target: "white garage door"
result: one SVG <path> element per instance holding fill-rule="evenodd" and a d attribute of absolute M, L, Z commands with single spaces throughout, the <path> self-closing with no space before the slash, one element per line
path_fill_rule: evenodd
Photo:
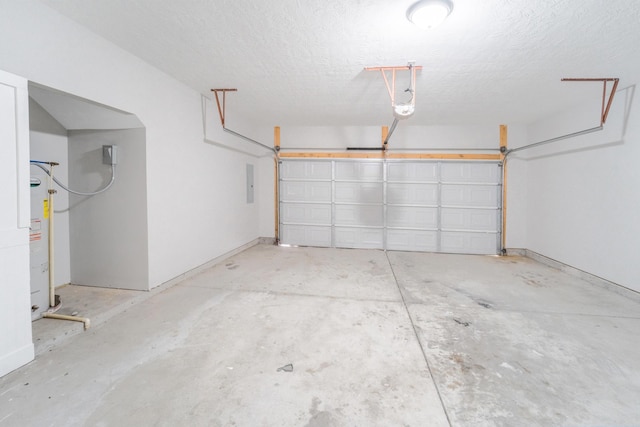
<path fill-rule="evenodd" d="M 501 215 L 501 170 L 498 162 L 463 161 L 350 160 L 310 160 L 286 159 L 281 161 L 280 186 L 280 227 L 282 244 L 327 247 L 388 249 L 393 250 L 480 254 L 495 254 L 499 252 Z"/>

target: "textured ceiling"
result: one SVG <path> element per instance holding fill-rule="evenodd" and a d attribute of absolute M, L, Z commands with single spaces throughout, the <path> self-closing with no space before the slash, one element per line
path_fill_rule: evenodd
<path fill-rule="evenodd" d="M 41 1 L 209 97 L 211 88 L 238 88 L 238 92 L 227 95 L 228 120 L 231 126 L 234 113 L 265 125 L 389 125 L 393 119 L 389 98 L 380 73 L 362 71 L 365 66 L 406 65 L 409 59 L 424 67 L 417 75 L 416 114 L 406 122 L 410 125 L 528 123 L 598 95 L 603 89 L 598 83 L 560 83 L 561 77 L 620 77 L 620 88 L 636 83 L 640 74 L 640 3 L 636 0 L 454 0 L 454 12 L 440 28 L 428 31 L 417 29 L 404 17 L 413 0 L 282 0 L 275 2 L 246 0 L 43 0 Z M 408 72 L 398 74 L 398 85 L 408 86 Z"/>

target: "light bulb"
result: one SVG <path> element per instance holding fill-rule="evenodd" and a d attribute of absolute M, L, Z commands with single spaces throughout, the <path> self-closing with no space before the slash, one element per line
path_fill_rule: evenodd
<path fill-rule="evenodd" d="M 427 29 L 431 29 L 441 25 L 451 12 L 453 8 L 453 4 L 447 0 L 423 0 L 416 3 L 410 7 L 407 13 L 407 18 L 413 23 L 420 28 Z"/>

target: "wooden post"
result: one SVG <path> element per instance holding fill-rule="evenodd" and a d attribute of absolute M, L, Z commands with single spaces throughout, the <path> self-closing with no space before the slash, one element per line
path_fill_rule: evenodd
<path fill-rule="evenodd" d="M 502 163 L 502 172 L 503 176 L 502 183 L 502 219 L 501 242 L 502 255 L 506 254 L 506 231 L 507 209 L 507 162 L 504 160 L 507 148 L 507 138 L 508 134 L 506 125 L 500 125 L 500 144 Z"/>
<path fill-rule="evenodd" d="M 381 142 L 384 149 L 385 144 L 384 144 L 387 138 L 389 130 L 387 126 L 382 126 L 381 133 Z"/>
<path fill-rule="evenodd" d="M 275 234 L 276 244 L 280 243 L 279 242 L 279 167 L 278 167 L 280 147 L 280 127 L 275 125 L 274 130 L 274 145 L 277 154 L 274 158 L 274 210 Z"/>

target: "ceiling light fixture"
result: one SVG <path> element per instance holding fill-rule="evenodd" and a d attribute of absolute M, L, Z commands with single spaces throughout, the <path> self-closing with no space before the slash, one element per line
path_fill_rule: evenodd
<path fill-rule="evenodd" d="M 442 24 L 451 13 L 453 9 L 453 2 L 450 0 L 420 0 L 412 5 L 407 12 L 407 19 L 420 28 L 427 29 L 432 29 Z"/>

